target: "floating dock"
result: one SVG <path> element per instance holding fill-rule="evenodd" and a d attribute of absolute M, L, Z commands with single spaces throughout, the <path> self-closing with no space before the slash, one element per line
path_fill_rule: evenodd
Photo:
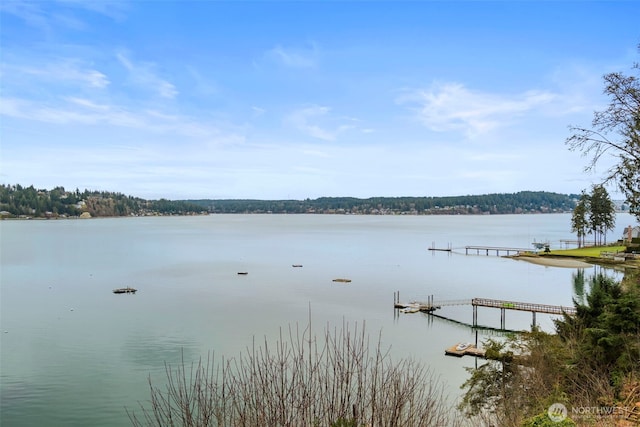
<path fill-rule="evenodd" d="M 420 303 L 419 302 L 403 303 L 398 302 L 394 304 L 394 308 L 398 309 L 402 312 L 406 313 L 410 313 L 423 312 L 430 313 L 441 307 L 438 306 L 434 306 L 430 304 Z"/>
<path fill-rule="evenodd" d="M 462 343 L 458 343 L 446 349 L 445 350 L 445 355 L 460 357 L 467 355 L 478 357 L 482 357 L 482 358 L 486 357 L 486 351 L 483 349 L 477 348 L 474 344 L 470 344 L 463 349 L 459 349 Z"/>

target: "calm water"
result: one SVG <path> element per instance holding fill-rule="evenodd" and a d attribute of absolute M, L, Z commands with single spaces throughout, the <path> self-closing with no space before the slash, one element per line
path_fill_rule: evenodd
<path fill-rule="evenodd" d="M 306 324 L 310 314 L 317 331 L 351 322 L 364 323 L 374 339 L 381 330 L 383 346 L 391 346 L 392 357 L 411 357 L 421 360 L 446 382 L 447 391 L 454 399 L 467 375 L 463 367 L 473 365 L 475 360 L 444 357 L 443 350 L 456 342 L 473 340 L 475 335 L 469 328 L 420 314 L 396 316 L 392 307 L 394 291 L 405 301 L 433 296 L 438 300 L 483 297 L 566 305 L 572 305 L 574 269 L 552 268 L 491 256 L 464 256 L 464 245 L 486 245 L 531 248 L 532 241 L 549 241 L 558 248 L 562 239 L 571 239 L 569 214 L 555 215 L 482 216 L 378 216 L 234 215 L 46 221 L 0 221 L 1 272 L 0 425 L 5 426 L 113 426 L 130 425 L 124 408 L 137 409 L 137 402 L 149 399 L 147 377 L 163 382 L 164 362 L 193 361 L 213 350 L 217 355 L 234 356 L 258 339 L 277 336 L 280 327 Z M 507 312 L 507 327 L 526 330 L 531 322 L 530 314 Z M 471 306 L 445 307 L 440 313 L 470 323 Z M 499 326 L 499 310 L 479 309 L 480 324 Z M 625 226 L 636 223 L 630 215 L 618 214 L 616 230 L 608 236 L 611 241 L 620 237 Z M 130 285 L 140 290 L 134 295 L 114 295 L 111 289 Z M 454 254 L 426 250 L 435 242 L 436 247 L 454 247 Z M 549 331 L 553 325 L 550 318 L 538 315 L 538 322 Z M 331 282 L 340 276 L 352 279 L 348 285 Z"/>

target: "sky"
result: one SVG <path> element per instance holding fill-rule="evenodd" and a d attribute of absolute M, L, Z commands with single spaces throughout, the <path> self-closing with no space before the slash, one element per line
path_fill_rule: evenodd
<path fill-rule="evenodd" d="M 324 197 L 433 197 L 538 191 L 577 194 L 597 183 L 614 159 L 605 156 L 594 173 L 584 172 L 589 159 L 565 145 L 571 126 L 590 127 L 594 112 L 606 108 L 602 76 L 614 70 L 630 74 L 633 63 L 640 61 L 640 1 L 627 1 L 214 1 L 2 0 L 0 6 L 0 184 L 117 192 L 148 199 L 300 199 Z"/>

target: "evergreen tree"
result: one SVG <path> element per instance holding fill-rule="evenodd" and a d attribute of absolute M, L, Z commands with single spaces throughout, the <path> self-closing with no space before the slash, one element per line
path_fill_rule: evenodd
<path fill-rule="evenodd" d="M 573 211 L 571 223 L 571 231 L 577 233 L 578 246 L 580 247 L 584 246 L 586 233 L 588 228 L 588 220 L 587 215 L 590 205 L 589 196 L 583 191 L 577 204 Z"/>
<path fill-rule="evenodd" d="M 597 185 L 592 187 L 592 192 L 590 196 L 590 207 L 589 216 L 590 224 L 597 242 L 597 244 L 606 244 L 606 232 L 609 230 L 613 230 L 615 225 L 615 206 L 610 198 L 608 193 L 602 185 Z"/>

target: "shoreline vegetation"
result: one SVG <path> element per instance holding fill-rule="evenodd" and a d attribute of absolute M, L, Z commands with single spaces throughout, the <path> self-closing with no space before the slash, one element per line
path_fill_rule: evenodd
<path fill-rule="evenodd" d="M 562 194 L 540 191 L 523 191 L 515 193 L 454 196 L 446 197 L 372 197 L 364 199 L 351 197 L 322 197 L 315 199 L 293 200 L 213 199 L 187 200 L 147 200 L 114 192 L 79 190 L 67 191 L 63 186 L 50 190 L 14 185 L 0 184 L 0 218 L 42 219 L 104 217 L 195 215 L 220 214 L 331 214 L 356 215 L 468 215 L 566 213 L 572 212 L 580 196 L 575 194 Z M 622 203 L 618 203 L 618 208 L 623 212 L 626 208 Z"/>

